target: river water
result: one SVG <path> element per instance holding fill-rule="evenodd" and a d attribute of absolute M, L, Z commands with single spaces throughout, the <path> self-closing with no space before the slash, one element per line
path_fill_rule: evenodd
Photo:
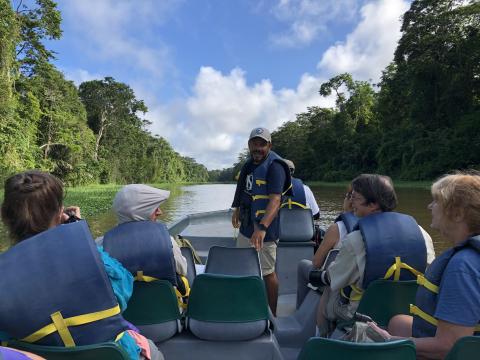
<path fill-rule="evenodd" d="M 171 197 L 162 207 L 164 213 L 161 218 L 165 223 L 170 223 L 187 214 L 209 211 L 226 209 L 230 207 L 235 189 L 235 185 L 229 184 L 208 184 L 206 185 L 191 185 L 174 187 L 171 192 Z M 397 192 L 399 203 L 397 211 L 412 215 L 423 228 L 432 236 L 437 255 L 449 246 L 436 231 L 430 228 L 430 213 L 426 208 L 431 199 L 429 190 L 418 188 L 399 188 Z M 343 186 L 311 186 L 321 210 L 321 224 L 327 228 L 334 220 L 337 215 L 341 210 L 345 190 Z M 95 237 L 100 235 L 115 225 L 116 221 L 113 212 L 109 211 L 91 218 L 86 218 Z M 0 250 L 4 250 L 8 245 L 7 237 L 4 229 L 0 227 Z"/>

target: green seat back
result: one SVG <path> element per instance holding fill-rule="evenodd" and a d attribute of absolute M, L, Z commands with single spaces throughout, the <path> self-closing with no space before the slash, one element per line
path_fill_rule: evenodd
<path fill-rule="evenodd" d="M 370 316 L 380 327 L 386 327 L 389 321 L 394 315 L 401 314 L 410 314 L 409 309 L 410 304 L 414 304 L 418 285 L 415 280 L 407 281 L 376 280 L 370 284 L 362 297 L 357 312 L 363 314 Z"/>
<path fill-rule="evenodd" d="M 260 277 L 254 276 L 237 276 L 214 274 L 200 274 L 196 278 L 191 290 L 187 312 L 187 317 L 197 320 L 211 322 L 238 323 L 249 322 L 268 319 L 268 308 L 264 282 Z"/>
<path fill-rule="evenodd" d="M 92 345 L 87 345 L 68 348 L 64 347 L 45 346 L 16 341 L 9 341 L 8 346 L 13 348 L 30 352 L 38 355 L 50 360 L 61 360 L 65 359 L 74 360 L 96 360 L 100 359 L 105 360 L 130 360 L 127 354 L 117 343 L 109 342 Z"/>
<path fill-rule="evenodd" d="M 379 343 L 356 343 L 323 338 L 310 338 L 301 350 L 298 360 L 312 360 L 323 359 L 348 360 L 352 359 L 359 360 L 416 360 L 416 355 L 415 346 L 411 340 L 401 340 Z"/>
<path fill-rule="evenodd" d="M 448 354 L 445 360 L 469 360 L 478 359 L 480 355 L 480 337 L 476 336 L 468 336 L 459 339 Z"/>
<path fill-rule="evenodd" d="M 162 280 L 150 282 L 143 282 L 135 281 L 134 284 L 133 294 L 128 303 L 127 308 L 123 314 L 125 319 L 137 326 L 145 325 L 158 324 L 169 321 L 180 319 L 180 314 L 176 296 L 173 287 L 169 281 Z"/>

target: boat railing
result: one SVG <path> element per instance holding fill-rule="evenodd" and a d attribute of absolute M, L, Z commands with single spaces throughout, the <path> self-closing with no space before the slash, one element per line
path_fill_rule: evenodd
<path fill-rule="evenodd" d="M 189 226 L 194 225 L 201 224 L 205 222 L 205 220 L 212 221 L 216 218 L 220 221 L 225 219 L 226 217 L 231 218 L 233 211 L 232 209 L 224 209 L 226 210 L 221 210 L 206 212 L 190 214 L 183 217 L 175 221 L 168 226 L 169 233 L 173 236 L 178 235 Z"/>

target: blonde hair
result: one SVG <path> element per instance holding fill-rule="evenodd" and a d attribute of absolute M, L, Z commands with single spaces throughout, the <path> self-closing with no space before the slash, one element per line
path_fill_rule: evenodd
<path fill-rule="evenodd" d="M 480 233 L 480 172 L 474 171 L 467 172 L 457 172 L 453 174 L 444 175 L 434 182 L 431 188 L 432 198 L 442 206 L 446 215 L 451 218 L 460 211 L 463 215 L 463 219 L 472 233 Z"/>

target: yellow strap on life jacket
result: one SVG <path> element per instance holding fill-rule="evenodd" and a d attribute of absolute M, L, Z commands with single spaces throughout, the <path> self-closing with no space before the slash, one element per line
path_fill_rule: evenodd
<path fill-rule="evenodd" d="M 75 343 L 66 323 L 60 311 L 58 311 L 52 314 L 51 313 L 51 318 L 56 329 L 57 329 L 58 333 L 66 347 L 71 347 L 75 346 Z"/>
<path fill-rule="evenodd" d="M 419 317 L 425 321 L 436 327 L 438 324 L 438 320 L 432 316 L 425 312 L 415 305 L 411 304 L 410 305 L 410 313 Z M 474 332 L 479 332 L 480 330 L 480 324 L 474 327 Z"/>
<path fill-rule="evenodd" d="M 252 200 L 255 201 L 261 199 L 269 199 L 269 196 L 267 195 L 252 195 Z"/>
<path fill-rule="evenodd" d="M 426 288 L 432 292 L 438 294 L 439 292 L 439 287 L 431 282 L 426 278 L 422 275 L 418 275 L 420 276 L 417 276 L 417 284 Z"/>
<path fill-rule="evenodd" d="M 116 336 L 115 341 L 116 342 L 120 341 L 123 336 L 124 336 L 125 332 L 126 331 L 124 331 L 120 333 Z"/>
<path fill-rule="evenodd" d="M 261 214 L 263 214 L 267 211 L 265 210 L 257 210 L 255 214 L 255 217 L 257 217 Z"/>
<path fill-rule="evenodd" d="M 54 321 L 21 340 L 26 342 L 33 343 L 53 333 L 58 331 L 60 336 L 66 347 L 76 346 L 75 345 L 68 329 L 71 326 L 77 326 L 87 324 L 114 316 L 120 313 L 120 307 L 118 304 L 110 309 L 80 315 L 68 318 L 63 318 L 60 312 L 57 312 L 51 315 L 52 321 Z"/>
<path fill-rule="evenodd" d="M 289 186 L 283 193 L 282 191 L 282 195 L 285 195 L 293 186 L 293 185 L 291 182 Z"/>
<path fill-rule="evenodd" d="M 422 275 L 422 273 L 418 271 L 409 265 L 405 263 L 402 262 L 400 257 L 395 257 L 395 262 L 387 271 L 383 279 L 389 279 L 393 274 L 394 276 L 394 281 L 399 281 L 400 277 L 400 273 L 402 269 L 404 269 L 408 270 L 418 277 L 420 275 Z"/>
<path fill-rule="evenodd" d="M 181 275 L 180 274 L 180 278 L 184 285 L 185 289 L 185 294 L 182 295 L 179 290 L 175 287 L 174 288 L 177 299 L 178 304 L 182 309 L 186 309 L 187 305 L 186 298 L 188 298 L 190 293 L 190 288 L 188 280 L 185 276 Z"/>
<path fill-rule="evenodd" d="M 151 282 L 159 280 L 160 279 L 154 278 L 156 277 L 147 276 L 143 274 L 143 271 L 137 271 L 137 274 L 134 279 L 136 281 L 147 282 Z"/>
<path fill-rule="evenodd" d="M 179 276 L 184 285 L 186 290 L 184 295 L 183 296 L 177 288 L 178 287 L 174 287 L 175 294 L 177 298 L 178 306 L 184 309 L 187 307 L 187 303 L 183 299 L 188 297 L 190 292 L 190 287 L 188 281 L 188 280 L 185 276 L 181 275 Z M 134 279 L 137 281 L 147 282 L 159 281 L 160 279 L 154 277 L 143 275 L 143 271 L 137 271 L 137 274 Z"/>
<path fill-rule="evenodd" d="M 291 209 L 292 209 L 292 205 L 297 206 L 301 208 L 305 209 L 309 208 L 307 206 L 297 202 L 292 201 L 292 200 L 290 197 L 287 202 L 283 203 L 281 206 L 282 208 L 288 205 L 288 208 Z"/>
<path fill-rule="evenodd" d="M 340 292 L 343 297 L 351 301 L 358 301 L 362 298 L 363 294 L 363 290 L 355 285 L 353 283 L 352 285 L 348 285 L 352 288 L 352 290 L 349 297 L 345 293 L 343 287 Z"/>
<path fill-rule="evenodd" d="M 439 321 L 432 316 L 423 311 L 418 307 L 416 305 L 410 304 L 410 313 L 413 315 L 415 315 L 421 318 L 427 322 L 435 326 L 437 326 L 438 322 Z"/>
<path fill-rule="evenodd" d="M 267 181 L 265 180 L 260 179 L 256 179 L 256 185 L 258 186 L 262 185 L 267 184 Z"/>

